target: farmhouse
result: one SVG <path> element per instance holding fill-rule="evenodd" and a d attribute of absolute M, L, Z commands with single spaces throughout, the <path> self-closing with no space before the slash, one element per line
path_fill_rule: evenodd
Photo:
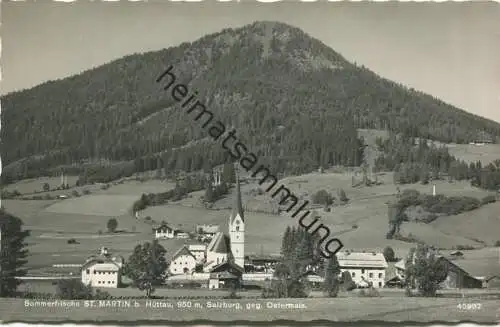
<path fill-rule="evenodd" d="M 153 231 L 156 239 L 171 239 L 175 237 L 176 235 L 176 230 L 168 225 L 166 222 L 163 222 L 158 226 L 153 227 Z"/>
<path fill-rule="evenodd" d="M 174 275 L 181 274 L 188 274 L 193 272 L 196 266 L 197 260 L 194 254 L 190 252 L 187 246 L 184 246 L 176 252 L 173 256 L 171 262 L 169 266 L 169 270 L 170 274 Z"/>
<path fill-rule="evenodd" d="M 195 226 L 195 233 L 205 236 L 212 237 L 217 233 L 219 232 L 219 225 L 211 224 L 200 224 Z"/>
<path fill-rule="evenodd" d="M 175 238 L 180 239 L 185 239 L 189 238 L 189 234 L 179 229 L 171 227 L 169 224 L 162 220 L 161 224 L 154 226 L 153 229 L 154 235 L 156 239 L 171 239 Z"/>
<path fill-rule="evenodd" d="M 438 255 L 437 259 L 442 261 L 446 266 L 448 270 L 448 274 L 446 278 L 440 285 L 441 288 L 448 289 L 476 288 L 483 288 L 483 282 L 480 278 L 476 278 L 472 276 L 460 266 L 460 260 L 455 260 L 451 259 L 446 256 L 442 255 Z M 405 264 L 405 260 L 401 260 L 395 264 L 395 265 L 399 272 L 404 278 Z"/>
<path fill-rule="evenodd" d="M 81 266 L 81 279 L 83 284 L 93 287 L 99 287 L 116 288 L 120 286 L 121 276 L 121 272 L 123 264 L 123 258 L 119 256 L 111 258 L 105 255 L 103 256 L 92 256 Z"/>
<path fill-rule="evenodd" d="M 374 252 L 370 253 L 358 252 L 351 252 L 347 251 L 338 253 L 337 256 L 340 268 L 342 272 L 347 271 L 351 276 L 353 282 L 362 287 L 367 287 L 371 285 L 375 288 L 380 288 L 385 286 L 385 272 L 388 265 L 382 253 L 378 253 Z"/>
<path fill-rule="evenodd" d="M 232 286 L 238 288 L 242 280 L 243 268 L 229 261 L 226 261 L 214 267 L 211 272 L 208 284 L 209 289 L 227 288 Z"/>
<path fill-rule="evenodd" d="M 385 287 L 394 288 L 402 288 L 404 285 L 404 269 L 401 270 L 401 269 L 397 267 L 395 263 L 389 263 L 385 273 L 385 277 L 384 279 L 385 283 Z"/>

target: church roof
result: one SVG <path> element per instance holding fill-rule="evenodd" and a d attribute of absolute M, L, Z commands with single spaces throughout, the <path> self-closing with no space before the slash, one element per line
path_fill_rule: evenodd
<path fill-rule="evenodd" d="M 224 254 L 230 252 L 230 240 L 228 236 L 221 232 L 218 232 L 214 237 L 210 243 L 207 248 L 208 251 L 213 252 Z"/>
<path fill-rule="evenodd" d="M 244 222 L 244 214 L 241 196 L 240 184 L 239 180 L 239 176 L 237 174 L 236 179 L 236 192 L 233 203 L 232 210 L 230 217 L 230 222 L 231 224 L 238 215 L 239 215 Z"/>
<path fill-rule="evenodd" d="M 191 256 L 194 258 L 196 258 L 188 248 L 185 244 L 184 246 L 179 249 L 172 257 L 171 259 L 172 261 L 176 259 L 178 257 L 182 255 L 186 255 Z"/>

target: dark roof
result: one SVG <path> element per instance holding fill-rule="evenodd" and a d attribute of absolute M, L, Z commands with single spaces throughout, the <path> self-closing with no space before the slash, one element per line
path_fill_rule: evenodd
<path fill-rule="evenodd" d="M 95 256 L 90 256 L 81 267 L 81 269 L 84 269 L 90 265 L 91 265 L 95 263 L 108 263 L 116 265 L 119 269 L 119 261 L 117 261 L 121 259 L 117 259 L 113 260 L 113 258 L 99 255 Z M 124 258 L 119 257 L 122 259 Z"/>
<path fill-rule="evenodd" d="M 210 273 L 210 278 L 215 279 L 215 278 L 222 279 L 237 279 L 240 277 L 236 275 L 226 271 L 222 271 L 224 272 Z"/>
<path fill-rule="evenodd" d="M 218 232 L 214 237 L 210 243 L 208 247 L 208 251 L 212 252 L 221 253 L 229 253 L 230 251 L 230 238 L 225 234 L 221 232 Z"/>
<path fill-rule="evenodd" d="M 225 261 L 215 266 L 211 269 L 211 273 L 218 273 L 226 271 L 232 273 L 236 273 L 240 274 L 244 272 L 244 269 L 238 265 L 231 261 Z"/>
<path fill-rule="evenodd" d="M 178 257 L 182 255 L 186 255 L 191 256 L 196 259 L 196 258 L 188 248 L 187 245 L 185 245 L 179 249 L 172 257 L 171 259 L 172 261 L 176 259 Z"/>
<path fill-rule="evenodd" d="M 244 222 L 244 214 L 241 196 L 240 184 L 239 180 L 239 176 L 237 174 L 236 179 L 236 192 L 232 208 L 232 212 L 230 216 L 230 222 L 232 223 L 237 216 L 239 215 Z"/>
<path fill-rule="evenodd" d="M 173 228 L 169 226 L 166 222 L 161 222 L 160 224 L 153 226 L 153 230 L 163 229 L 166 228 L 172 230 L 173 230 Z"/>

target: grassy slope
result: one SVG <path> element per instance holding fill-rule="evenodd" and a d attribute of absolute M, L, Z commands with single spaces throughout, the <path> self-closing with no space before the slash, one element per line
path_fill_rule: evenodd
<path fill-rule="evenodd" d="M 117 253 L 127 257 L 137 243 L 151 239 L 151 226 L 143 221 L 137 221 L 128 211 L 134 199 L 144 192 L 158 192 L 171 188 L 172 184 L 155 181 L 144 182 L 128 181 L 114 186 L 107 190 L 94 189 L 90 195 L 67 200 L 39 201 L 4 200 L 5 208 L 22 218 L 27 228 L 33 230 L 29 241 L 31 254 L 29 265 L 34 268 L 56 263 L 81 263 L 85 257 L 95 252 L 99 246 L 108 246 Z M 321 174 L 317 173 L 287 178 L 280 181 L 296 193 L 307 198 L 318 190 L 325 189 L 335 194 L 339 188 L 344 189 L 351 200 L 349 205 L 336 207 L 329 213 L 319 210 L 322 220 L 342 241 L 347 249 L 379 250 L 388 245 L 392 246 L 400 257 L 414 244 L 384 239 L 387 228 L 387 211 L 385 202 L 394 198 L 395 187 L 392 183 L 392 173 L 378 177 L 385 185 L 359 188 L 351 188 L 352 172 Z M 473 213 L 462 214 L 452 217 L 443 217 L 430 224 L 404 223 L 402 230 L 404 234 L 410 233 L 428 243 L 441 248 L 463 245 L 482 246 L 477 240 L 485 241 L 490 244 L 498 238 L 498 215 L 500 203 L 487 205 Z M 177 203 L 148 208 L 140 213 L 142 217 L 148 215 L 157 221 L 165 220 L 191 232 L 197 223 L 216 223 L 226 230 L 229 210 L 207 210 L 201 207 L 198 199 L 204 192 L 194 192 L 191 197 Z M 298 222 L 287 214 L 280 216 L 251 212 L 246 212 L 247 227 L 246 253 L 278 253 L 281 245 L 281 236 L 287 225 L 296 226 Z M 437 185 L 437 192 L 447 195 L 466 195 L 482 197 L 488 193 L 471 187 L 467 182 L 448 183 L 440 181 Z M 270 198 L 270 193 L 252 197 L 249 192 L 259 186 L 255 183 L 242 185 L 244 202 L 251 208 L 265 207 Z M 106 221 L 112 217 L 118 218 L 119 228 L 130 232 L 135 225 L 136 234 L 98 235 L 97 230 L 106 230 Z M 163 241 L 169 253 L 174 253 L 185 240 Z M 404 185 L 401 190 L 411 188 L 430 193 L 431 185 Z M 216 207 L 225 208 L 231 205 L 232 195 L 217 202 Z M 69 245 L 65 242 L 70 238 L 76 238 L 81 244 Z M 477 265 L 490 269 L 487 258 Z"/>
<path fill-rule="evenodd" d="M 500 159 L 500 144 L 493 144 L 478 146 L 479 145 L 461 144 L 443 144 L 448 147 L 450 154 L 456 157 L 457 159 L 462 160 L 468 163 L 479 160 L 485 165 L 497 159 Z M 376 156 L 377 152 L 375 149 L 375 137 L 388 138 L 388 132 L 380 130 L 360 129 L 358 131 L 358 135 L 362 136 L 368 146 L 367 155 L 371 164 Z M 435 142 L 438 145 L 443 143 Z"/>

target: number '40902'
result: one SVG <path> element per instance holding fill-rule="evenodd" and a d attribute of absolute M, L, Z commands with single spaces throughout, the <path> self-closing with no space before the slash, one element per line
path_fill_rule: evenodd
<path fill-rule="evenodd" d="M 457 309 L 460 310 L 480 310 L 481 308 L 481 303 L 460 303 L 457 305 Z"/>

